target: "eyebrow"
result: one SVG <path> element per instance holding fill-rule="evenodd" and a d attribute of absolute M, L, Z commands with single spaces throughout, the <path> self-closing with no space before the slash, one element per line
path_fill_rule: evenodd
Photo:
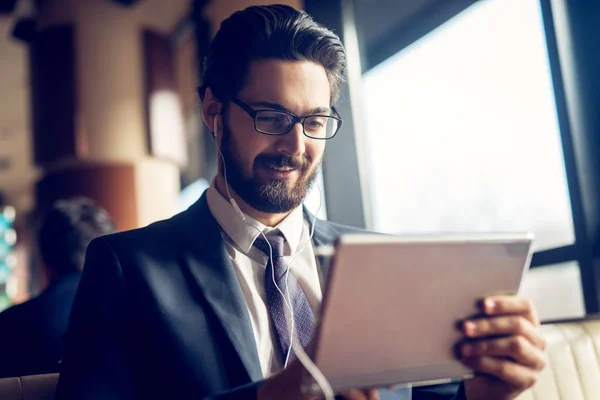
<path fill-rule="evenodd" d="M 273 103 L 269 102 L 260 101 L 258 102 L 249 103 L 250 106 L 257 107 L 265 107 L 276 110 L 287 112 L 295 115 L 295 113 L 288 108 L 282 105 L 277 103 Z M 331 108 L 327 107 L 318 107 L 311 109 L 308 115 L 315 115 L 324 114 L 331 115 Z"/>

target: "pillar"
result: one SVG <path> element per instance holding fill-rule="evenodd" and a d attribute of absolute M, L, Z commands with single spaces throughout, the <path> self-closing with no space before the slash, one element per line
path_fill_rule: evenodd
<path fill-rule="evenodd" d="M 36 207 L 44 211 L 55 199 L 82 195 L 91 197 L 106 208 L 116 221 L 119 229 L 132 229 L 175 214 L 179 188 L 179 169 L 186 164 L 183 124 L 175 80 L 174 57 L 170 43 L 170 36 L 178 23 L 188 15 L 191 2 L 184 0 L 147 0 L 126 8 L 112 0 L 48 0 L 39 2 L 36 21 L 37 29 L 30 50 L 34 159 L 42 173 L 35 186 Z"/>

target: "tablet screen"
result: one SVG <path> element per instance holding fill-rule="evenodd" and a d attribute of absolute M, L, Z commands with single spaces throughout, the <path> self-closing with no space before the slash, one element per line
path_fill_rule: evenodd
<path fill-rule="evenodd" d="M 461 379 L 471 373 L 454 356 L 453 347 L 463 336 L 456 326 L 457 322 L 477 313 L 477 300 L 495 294 L 516 294 L 530 260 L 532 234 L 488 234 L 483 235 L 458 235 L 403 237 L 372 235 L 349 235 L 340 237 L 336 245 L 327 280 L 320 324 L 315 343 L 313 358 L 318 367 L 336 390 L 404 383 L 427 383 Z"/>

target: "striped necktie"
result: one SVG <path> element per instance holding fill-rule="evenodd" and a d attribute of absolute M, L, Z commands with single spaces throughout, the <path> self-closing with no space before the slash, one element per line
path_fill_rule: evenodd
<path fill-rule="evenodd" d="M 279 341 L 282 359 L 286 359 L 290 345 L 291 315 L 284 301 L 283 296 L 293 309 L 294 333 L 294 340 L 299 340 L 304 349 L 313 337 L 316 325 L 315 317 L 304 292 L 296 279 L 283 261 L 284 237 L 279 233 L 270 233 L 265 235 L 272 248 L 272 260 L 269 245 L 263 235 L 259 235 L 253 244 L 269 258 L 265 275 L 265 288 L 269 312 Z M 293 347 L 290 356 L 290 361 L 296 357 Z"/>

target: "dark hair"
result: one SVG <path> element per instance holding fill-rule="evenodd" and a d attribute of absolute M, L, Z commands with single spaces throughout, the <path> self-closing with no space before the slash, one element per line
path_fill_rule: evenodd
<path fill-rule="evenodd" d="M 60 200 L 54 203 L 52 207 L 45 217 L 38 234 L 38 243 L 41 257 L 47 266 L 59 276 L 68 273 L 80 271 L 83 267 L 85 252 L 88 245 L 94 238 L 114 232 L 116 228 L 114 223 L 105 210 L 95 204 L 92 200 L 85 198 L 76 198 L 67 200 Z"/>
<path fill-rule="evenodd" d="M 338 99 L 346 64 L 345 50 L 338 36 L 314 20 L 305 12 L 283 5 L 271 5 L 267 6 L 252 6 L 235 13 L 221 23 L 220 28 L 210 46 L 204 62 L 203 84 L 199 89 L 200 99 L 204 99 L 206 88 L 210 87 L 215 97 L 220 101 L 236 95 L 243 86 L 251 61 L 267 59 L 277 59 L 295 61 L 310 61 L 320 64 L 325 68 L 331 86 L 331 104 L 335 103 Z"/>

